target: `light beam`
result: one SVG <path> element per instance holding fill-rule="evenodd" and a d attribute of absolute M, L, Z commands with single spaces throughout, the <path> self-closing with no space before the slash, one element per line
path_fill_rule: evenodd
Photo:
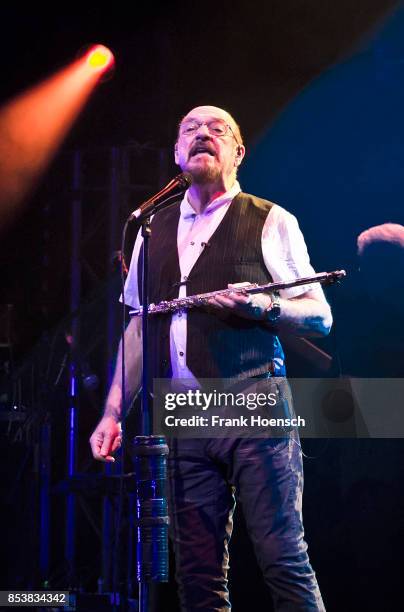
<path fill-rule="evenodd" d="M 76 61 L 39 84 L 15 97 L 0 109 L 0 229 L 4 228 L 17 214 L 23 202 L 32 191 L 45 171 L 101 77 L 114 63 L 113 55 L 105 46 L 97 45 Z"/>

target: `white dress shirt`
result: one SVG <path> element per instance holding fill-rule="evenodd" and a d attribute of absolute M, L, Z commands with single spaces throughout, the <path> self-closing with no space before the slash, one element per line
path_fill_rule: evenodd
<path fill-rule="evenodd" d="M 274 282 L 290 280 L 315 274 L 310 262 L 304 239 L 295 217 L 278 205 L 274 204 L 269 212 L 262 231 L 262 250 L 264 262 Z M 181 280 L 186 281 L 194 265 L 213 234 L 219 225 L 236 195 L 242 191 L 237 180 L 229 191 L 212 201 L 202 213 L 197 214 L 189 203 L 186 192 L 180 206 L 180 215 L 177 234 L 177 243 Z M 173 377 L 197 381 L 186 365 L 187 313 L 183 311 L 172 315 L 170 331 L 170 354 Z M 140 308 L 138 288 L 138 258 L 143 239 L 139 230 L 135 243 L 129 271 L 125 286 L 125 302 L 136 310 Z M 294 298 L 308 291 L 314 291 L 326 301 L 320 285 L 304 286 L 279 291 L 282 298 Z M 178 298 L 186 296 L 186 285 L 180 285 Z"/>

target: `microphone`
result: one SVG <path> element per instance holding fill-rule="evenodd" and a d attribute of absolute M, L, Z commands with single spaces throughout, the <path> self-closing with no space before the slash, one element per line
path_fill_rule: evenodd
<path fill-rule="evenodd" d="M 185 172 L 178 175 L 174 178 L 161 190 L 159 192 L 143 203 L 128 216 L 128 221 L 132 221 L 135 219 L 142 219 L 151 215 L 158 210 L 160 210 L 167 199 L 171 199 L 175 195 L 179 195 L 185 191 L 192 183 L 192 177 L 190 173 Z"/>

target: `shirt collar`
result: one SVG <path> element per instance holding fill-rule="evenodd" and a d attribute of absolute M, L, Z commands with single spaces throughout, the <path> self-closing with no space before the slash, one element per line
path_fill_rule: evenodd
<path fill-rule="evenodd" d="M 204 215 L 210 214 L 222 206 L 229 203 L 241 192 L 241 188 L 239 182 L 235 181 L 234 185 L 227 192 L 216 198 L 211 202 L 201 214 Z M 181 214 L 182 219 L 188 219 L 196 216 L 195 210 L 192 207 L 188 200 L 188 189 L 184 195 L 180 208 Z"/>

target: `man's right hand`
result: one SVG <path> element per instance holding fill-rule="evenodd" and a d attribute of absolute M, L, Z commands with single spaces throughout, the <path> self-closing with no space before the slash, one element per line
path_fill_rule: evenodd
<path fill-rule="evenodd" d="M 90 439 L 90 444 L 92 451 L 93 457 L 98 460 L 106 462 L 114 462 L 115 460 L 112 454 L 120 447 L 122 439 L 122 432 L 120 423 L 112 416 L 104 416 L 99 423 L 93 433 Z"/>

